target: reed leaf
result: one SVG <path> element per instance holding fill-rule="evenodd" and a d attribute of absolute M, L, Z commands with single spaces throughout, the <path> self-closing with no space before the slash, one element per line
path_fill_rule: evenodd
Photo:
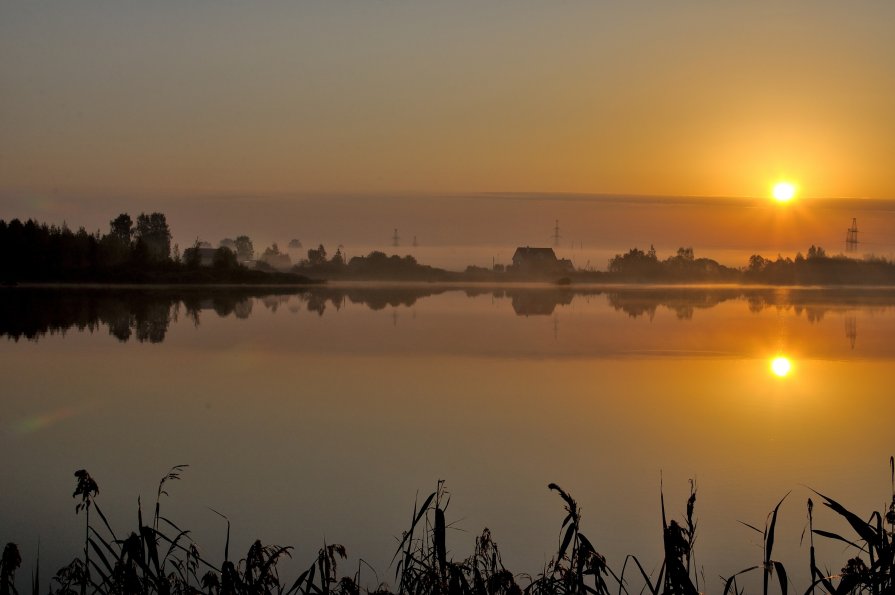
<path fill-rule="evenodd" d="M 113 541 L 117 541 L 117 538 L 112 528 L 104 514 L 98 504 L 94 503 L 94 509 L 97 513 L 102 521 L 107 530 L 112 537 Z"/>
<path fill-rule="evenodd" d="M 208 509 L 215 513 L 226 521 L 227 525 L 226 537 L 224 549 L 224 560 L 225 562 L 229 561 L 229 552 L 230 534 L 231 524 L 229 518 L 225 515 L 218 511 L 208 506 Z"/>
<path fill-rule="evenodd" d="M 114 573 L 114 568 L 109 562 L 101 548 L 97 544 L 92 537 L 89 541 L 90 546 L 97 555 L 105 567 L 107 572 L 103 574 L 105 580 Z M 96 565 L 95 561 L 91 560 L 94 565 Z M 95 567 L 99 568 L 98 566 Z"/>
<path fill-rule="evenodd" d="M 638 568 L 645 583 L 646 589 L 647 587 L 652 595 L 658 595 L 659 591 L 659 587 L 662 583 L 662 577 L 664 569 L 664 561 L 660 569 L 660 573 L 655 585 L 652 582 L 650 576 L 645 570 L 637 557 L 633 555 L 627 555 L 621 571 L 621 580 L 619 580 L 619 594 L 621 595 L 624 581 L 623 580 L 626 567 L 629 560 L 633 560 Z"/>
<path fill-rule="evenodd" d="M 35 564 L 35 568 L 32 574 L 32 590 L 31 588 L 32 595 L 39 595 L 40 589 L 40 540 L 38 540 L 36 560 Z"/>
<path fill-rule="evenodd" d="M 814 592 L 814 590 L 817 586 L 821 585 L 825 588 L 828 593 L 834 594 L 838 591 L 830 579 L 830 577 L 820 576 L 814 580 L 805 592 L 804 595 L 809 595 Z"/>
<path fill-rule="evenodd" d="M 765 563 L 770 565 L 775 538 L 775 530 L 779 509 L 783 502 L 789 494 L 788 492 L 778 503 L 773 510 L 770 519 L 765 542 Z"/>
<path fill-rule="evenodd" d="M 828 531 L 818 529 L 814 529 L 813 533 L 826 538 L 841 541 L 857 549 L 866 553 L 866 548 L 839 535 Z"/>
<path fill-rule="evenodd" d="M 434 546 L 440 572 L 444 575 L 447 566 L 446 553 L 446 527 L 444 511 L 440 508 L 435 508 Z"/>
<path fill-rule="evenodd" d="M 570 524 L 567 528 L 565 535 L 558 551 L 558 561 L 564 559 L 567 550 L 575 534 L 575 528 L 574 524 Z"/>
<path fill-rule="evenodd" d="M 824 504 L 844 518 L 852 527 L 860 537 L 872 547 L 875 547 L 878 542 L 878 535 L 869 524 L 837 502 L 819 492 L 812 490 L 819 496 L 825 500 Z"/>
<path fill-rule="evenodd" d="M 774 561 L 773 565 L 777 575 L 781 590 L 782 595 L 787 595 L 788 589 L 788 580 L 786 572 L 784 565 L 780 562 Z"/>
<path fill-rule="evenodd" d="M 155 571 L 156 577 L 161 576 L 162 572 L 161 571 L 156 539 L 156 532 L 150 527 L 144 526 L 140 528 L 140 535 L 146 551 Z"/>
<path fill-rule="evenodd" d="M 731 586 L 735 583 L 736 577 L 760 568 L 756 565 L 742 570 L 727 578 L 725 582 L 725 587 L 722 595 L 727 595 L 730 591 Z"/>

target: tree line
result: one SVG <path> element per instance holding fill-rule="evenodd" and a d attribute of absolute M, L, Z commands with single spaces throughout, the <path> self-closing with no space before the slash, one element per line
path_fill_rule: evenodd
<path fill-rule="evenodd" d="M 89 233 L 83 226 L 74 232 L 64 223 L 60 226 L 15 219 L 8 222 L 0 219 L 0 282 L 7 284 L 21 282 L 203 283 L 208 282 L 259 283 L 308 281 L 296 275 L 251 270 L 239 264 L 241 259 L 251 260 L 253 253 L 252 241 L 246 236 L 237 237 L 232 248 L 224 246 L 214 250 L 212 266 L 202 268 L 202 245 L 199 241 L 182 252 L 176 244 L 172 245 L 172 235 L 164 213 L 154 212 L 149 214 L 141 213 L 135 220 L 125 212 L 110 221 L 108 233 Z"/>
<path fill-rule="evenodd" d="M 696 258 L 692 248 L 679 248 L 675 254 L 663 260 L 659 259 L 653 246 L 647 252 L 635 247 L 624 254 L 618 254 L 609 260 L 608 273 L 597 273 L 598 276 L 614 280 L 652 282 L 735 282 L 777 285 L 813 285 L 824 284 L 847 285 L 886 285 L 895 283 L 895 263 L 880 257 L 850 258 L 844 255 L 830 256 L 822 247 L 811 245 L 805 256 L 800 252 L 793 258 L 780 255 L 775 259 L 769 259 L 757 254 L 752 255 L 745 266 L 738 268 L 728 267 L 708 258 Z"/>
<path fill-rule="evenodd" d="M 7 223 L 0 219 L 0 283 L 41 282 L 147 283 L 250 283 L 307 282 L 309 277 L 329 279 L 383 279 L 445 281 L 516 279 L 502 270 L 471 267 L 463 274 L 419 264 L 412 256 L 387 255 L 379 251 L 348 259 L 340 247 L 330 256 L 323 245 L 307 250 L 307 256 L 294 265 L 288 255 L 273 244 L 256 259 L 253 243 L 247 235 L 222 239 L 218 248 L 198 241 L 182 252 L 173 240 L 164 213 L 141 213 L 135 220 L 125 212 L 109 222 L 109 233 L 89 233 L 82 227 L 73 232 L 66 224 L 59 226 L 15 219 Z M 804 256 L 800 253 L 793 258 L 779 256 L 773 260 L 754 254 L 743 268 L 727 267 L 710 258 L 696 257 L 691 247 L 680 248 L 671 256 L 660 260 L 652 246 L 646 251 L 636 248 L 610 258 L 607 271 L 569 271 L 565 282 L 729 283 L 753 283 L 779 285 L 837 284 L 842 285 L 895 285 L 895 263 L 882 258 L 853 259 L 842 255 L 829 256 L 823 248 L 812 245 Z M 301 247 L 301 242 L 294 238 L 288 246 L 291 251 Z"/>
<path fill-rule="evenodd" d="M 65 223 L 61 226 L 40 224 L 33 220 L 22 222 L 17 219 L 7 222 L 0 220 L 0 256 L 4 281 L 17 281 L 80 280 L 91 277 L 101 278 L 111 273 L 133 268 L 155 268 L 166 265 L 170 261 L 171 249 L 171 233 L 165 217 L 162 213 L 141 213 L 134 222 L 128 214 L 122 214 L 110 222 L 109 234 L 89 233 L 82 227 L 73 232 Z"/>
<path fill-rule="evenodd" d="M 308 282 L 308 277 L 415 278 L 424 277 L 431 280 L 447 275 L 446 271 L 418 264 L 412 256 L 399 257 L 375 251 L 368 255 L 347 259 L 340 245 L 331 256 L 323 245 L 307 250 L 307 256 L 294 265 L 287 252 L 281 252 L 276 243 L 257 254 L 251 238 L 245 235 L 222 239 L 217 248 L 199 240 L 181 252 L 177 244 L 172 244 L 172 234 L 164 213 L 140 213 L 135 220 L 125 212 L 110 221 L 108 233 L 88 232 L 83 226 L 74 231 L 64 223 L 60 226 L 29 220 L 0 221 L 0 283 L 35 282 L 161 283 L 227 282 L 231 283 Z M 293 238 L 288 244 L 289 251 L 302 248 L 301 241 Z"/>

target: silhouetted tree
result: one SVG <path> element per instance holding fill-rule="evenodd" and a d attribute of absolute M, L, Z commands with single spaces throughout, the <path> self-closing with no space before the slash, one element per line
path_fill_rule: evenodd
<path fill-rule="evenodd" d="M 167 224 L 165 214 L 155 212 L 149 215 L 142 213 L 138 216 L 136 226 L 136 238 L 145 245 L 147 257 L 150 262 L 162 262 L 170 259 L 170 250 L 171 234 Z"/>
<path fill-rule="evenodd" d="M 226 270 L 230 270 L 239 267 L 239 266 L 236 254 L 230 249 L 225 247 L 221 247 L 216 250 L 213 257 L 213 267 L 217 269 Z"/>
<path fill-rule="evenodd" d="M 749 257 L 748 271 L 755 273 L 763 271 L 768 265 L 769 261 L 760 255 L 755 254 Z"/>
<path fill-rule="evenodd" d="M 260 260 L 274 269 L 287 269 L 292 266 L 291 259 L 288 254 L 280 252 L 277 244 L 273 243 L 270 247 L 266 248 Z"/>
<path fill-rule="evenodd" d="M 826 258 L 827 256 L 825 251 L 822 247 L 811 245 L 807 253 L 807 259 L 819 259 Z"/>
<path fill-rule="evenodd" d="M 309 249 L 307 253 L 308 259 L 308 263 L 312 266 L 316 266 L 325 264 L 327 260 L 327 255 L 324 247 L 321 243 L 317 249 Z"/>
<path fill-rule="evenodd" d="M 184 265 L 189 269 L 194 270 L 199 268 L 201 264 L 201 256 L 200 252 L 201 244 L 197 238 L 192 247 L 185 250 L 183 259 L 184 261 Z"/>
<path fill-rule="evenodd" d="M 345 264 L 345 259 L 341 249 L 341 247 L 338 247 L 336 252 L 330 260 L 330 264 L 339 267 L 343 267 Z"/>
<path fill-rule="evenodd" d="M 281 254 L 278 247 L 277 243 L 273 243 L 270 247 L 266 248 L 262 256 L 263 257 L 273 256 L 277 256 Z"/>
<path fill-rule="evenodd" d="M 130 245 L 134 235 L 133 222 L 128 213 L 123 213 L 110 222 L 110 235 L 117 239 L 125 245 L 128 246 Z"/>
<path fill-rule="evenodd" d="M 254 250 L 252 241 L 247 235 L 240 235 L 235 240 L 237 257 L 241 261 L 250 261 L 254 259 Z"/>
<path fill-rule="evenodd" d="M 650 253 L 646 253 L 637 248 L 633 248 L 623 255 L 617 255 L 609 260 L 609 272 L 630 277 L 641 277 L 653 275 L 659 270 L 659 263 L 656 257 L 654 249 Z"/>

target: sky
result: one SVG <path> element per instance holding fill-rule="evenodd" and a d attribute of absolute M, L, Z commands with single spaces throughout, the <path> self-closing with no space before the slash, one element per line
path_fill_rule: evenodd
<path fill-rule="evenodd" d="M 632 196 L 697 197 L 767 197 L 776 179 L 795 180 L 801 200 L 834 198 L 887 200 L 895 198 L 895 109 L 895 46 L 891 34 L 895 6 L 892 2 L 643 2 L 502 0 L 437 2 L 373 1 L 137 1 L 0 2 L 0 218 L 35 216 L 48 221 L 83 213 L 84 226 L 104 226 L 116 213 L 154 204 L 207 213 L 210 200 L 279 205 L 285 215 L 311 200 L 334 205 L 346 197 L 472 197 L 490 193 Z M 183 221 L 184 235 L 210 236 L 219 231 L 196 218 Z M 246 219 L 218 206 L 214 208 L 234 229 Z"/>

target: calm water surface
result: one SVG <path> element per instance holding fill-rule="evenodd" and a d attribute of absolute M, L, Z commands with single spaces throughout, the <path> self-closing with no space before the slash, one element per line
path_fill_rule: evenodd
<path fill-rule="evenodd" d="M 657 567 L 661 547 L 660 480 L 671 517 L 682 517 L 692 478 L 698 487 L 697 562 L 714 592 L 717 578 L 760 562 L 760 538 L 738 521 L 761 525 L 778 500 L 792 490 L 781 510 L 777 549 L 797 586 L 807 584 L 807 547 L 800 544 L 810 486 L 840 500 L 862 516 L 889 504 L 888 456 L 894 452 L 892 382 L 895 365 L 895 291 L 749 289 L 611 289 L 382 287 L 354 286 L 265 295 L 259 291 L 118 291 L 6 290 L 2 298 L 0 360 L 3 388 L 0 430 L 5 486 L 0 513 L 0 539 L 19 543 L 29 570 L 40 544 L 42 569 L 55 570 L 78 554 L 84 519 L 74 515 L 74 470 L 86 467 L 101 485 L 97 501 L 121 534 L 135 527 L 138 495 L 151 510 L 159 478 L 174 464 L 191 465 L 162 501 L 162 512 L 192 534 L 208 558 L 222 558 L 226 525 L 209 507 L 226 514 L 233 522 L 231 551 L 244 552 L 254 539 L 295 546 L 293 569 L 308 565 L 323 542 L 345 544 L 354 566 L 359 555 L 378 569 L 380 580 L 394 582 L 389 563 L 400 532 L 407 527 L 417 492 L 424 498 L 442 478 L 451 494 L 449 547 L 456 560 L 471 554 L 475 536 L 489 526 L 511 571 L 537 572 L 555 550 L 563 514 L 560 499 L 545 486 L 554 481 L 573 494 L 584 509 L 584 531 L 617 570 L 628 552 Z M 825 545 L 818 557 L 835 572 L 852 553 Z M 848 532 L 832 513 L 816 508 L 816 527 Z M 770 367 L 776 357 L 786 357 L 792 368 L 781 378 Z"/>

